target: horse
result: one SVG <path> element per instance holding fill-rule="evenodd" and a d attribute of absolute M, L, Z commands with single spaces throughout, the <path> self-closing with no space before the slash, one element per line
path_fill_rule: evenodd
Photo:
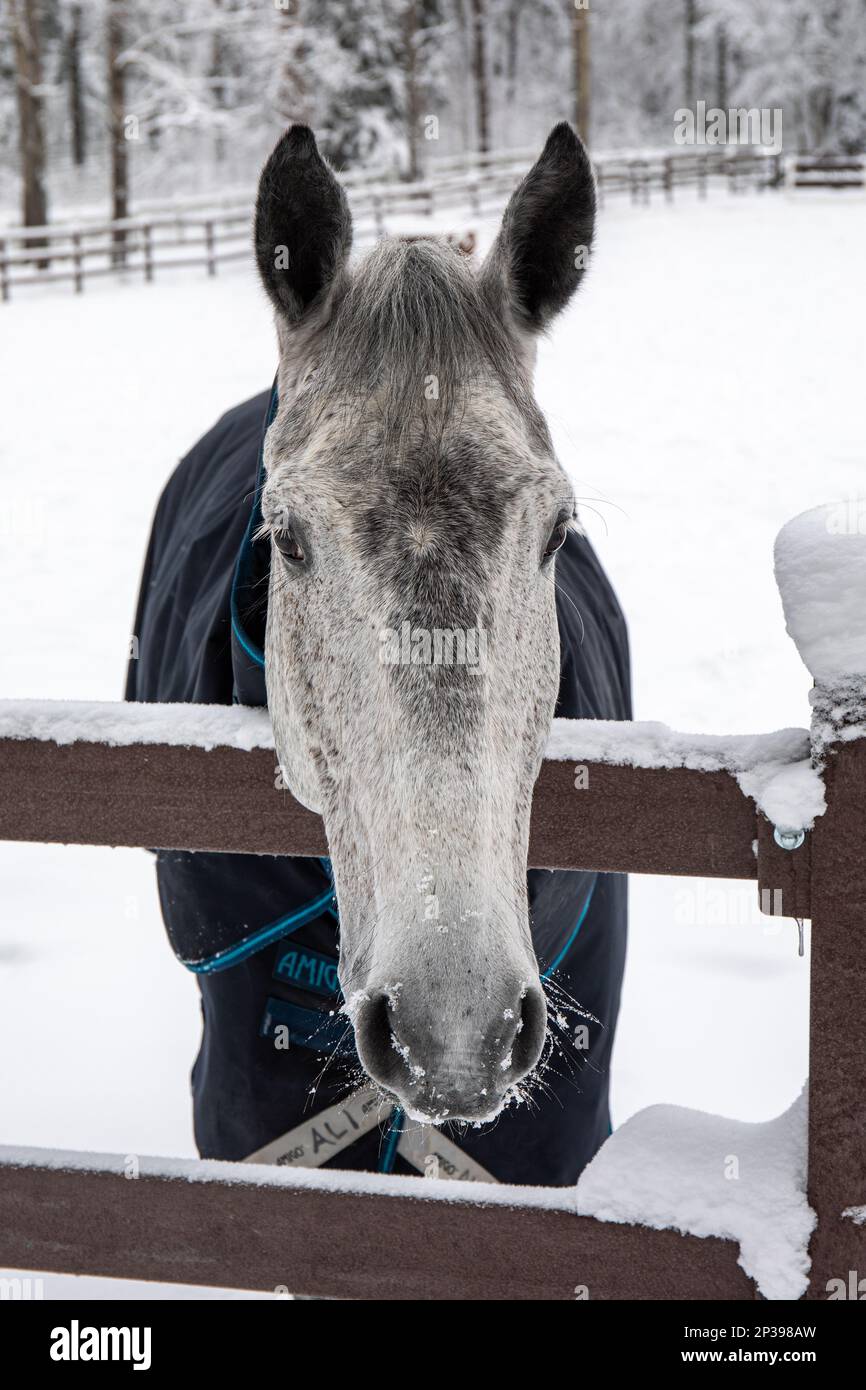
<path fill-rule="evenodd" d="M 572 1183 L 610 1131 L 608 1076 L 626 944 L 626 883 L 619 875 L 526 871 L 532 795 L 553 716 L 631 718 L 625 621 L 597 557 L 578 523 L 574 486 L 557 458 L 531 383 L 538 339 L 575 294 L 588 264 L 596 215 L 592 164 L 572 127 L 559 123 L 508 204 L 493 246 L 479 268 L 445 238 L 382 238 L 355 263 L 347 195 L 306 126 L 291 126 L 262 169 L 255 208 L 254 257 L 275 318 L 279 362 L 272 389 L 228 413 L 179 465 L 157 507 L 141 588 L 127 698 L 267 704 L 274 730 L 276 786 L 322 816 L 330 854 L 325 860 L 160 851 L 156 861 L 162 911 L 176 955 L 198 976 L 205 1025 L 193 1076 L 197 1143 L 204 1157 L 254 1157 L 287 1131 L 278 1161 L 403 1171 L 399 1140 L 414 1128 L 462 1140 L 455 1171 L 509 1181 Z M 369 1121 L 344 1143 L 350 1110 L 320 1110 L 325 1085 L 370 1088 Z"/>

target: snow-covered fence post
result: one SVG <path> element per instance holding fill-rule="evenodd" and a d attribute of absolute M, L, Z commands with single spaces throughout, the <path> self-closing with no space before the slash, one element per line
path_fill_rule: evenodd
<path fill-rule="evenodd" d="M 707 195 L 707 166 L 705 158 L 699 154 L 696 164 L 696 178 L 697 190 L 699 198 L 705 199 Z"/>
<path fill-rule="evenodd" d="M 143 246 L 143 253 L 145 280 L 149 283 L 153 278 L 152 229 L 150 223 L 145 223 L 142 228 Z"/>
<path fill-rule="evenodd" d="M 74 274 L 74 288 L 76 293 L 82 293 L 84 286 L 83 263 L 81 250 L 82 242 L 80 233 L 76 232 L 72 234 Z"/>
<path fill-rule="evenodd" d="M 377 237 L 382 238 L 385 234 L 385 228 L 381 195 L 378 189 L 375 189 L 372 194 L 372 205 L 374 217 L 374 223 Z"/>
<path fill-rule="evenodd" d="M 639 185 L 637 169 L 638 168 L 637 161 L 631 159 L 628 163 L 628 172 L 631 201 L 633 205 L 639 201 Z"/>
<path fill-rule="evenodd" d="M 205 237 L 207 261 L 207 272 L 209 276 L 213 277 L 216 273 L 215 245 L 214 224 L 212 220 L 207 220 L 205 224 Z"/>
<path fill-rule="evenodd" d="M 844 503 L 813 509 L 785 525 L 776 542 L 776 571 L 789 632 L 813 677 L 812 758 L 824 775 L 827 809 L 816 821 L 811 840 L 812 961 L 811 968 L 808 1198 L 819 1219 L 811 1247 L 810 1298 L 857 1297 L 866 1276 L 866 516 L 861 529 L 859 507 Z"/>
<path fill-rule="evenodd" d="M 666 199 L 669 203 L 673 201 L 673 188 L 674 182 L 673 157 L 667 154 L 663 161 L 663 183 Z"/>

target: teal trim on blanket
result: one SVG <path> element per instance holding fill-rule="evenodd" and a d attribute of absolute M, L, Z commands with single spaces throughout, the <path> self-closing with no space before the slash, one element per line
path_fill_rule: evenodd
<path fill-rule="evenodd" d="M 259 453 L 255 490 L 250 516 L 238 556 L 230 596 L 230 609 L 232 630 L 241 647 L 256 665 L 264 669 L 265 663 L 264 651 L 246 635 L 241 618 L 237 595 L 244 578 L 248 554 L 255 534 L 261 524 L 260 496 L 264 478 L 264 440 L 277 412 L 278 404 L 278 393 L 276 382 L 273 387 L 265 428 Z"/>
<path fill-rule="evenodd" d="M 295 911 L 262 928 L 237 944 L 201 962 L 195 963 L 183 962 L 191 972 L 198 974 L 211 974 L 228 968 L 247 958 L 269 944 L 282 938 L 329 909 L 334 897 L 333 888 Z"/>
<path fill-rule="evenodd" d="M 586 918 L 593 896 L 597 882 L 596 878 L 591 888 L 578 920 L 565 944 L 553 962 L 541 975 L 541 980 L 547 980 L 552 974 L 563 962 L 575 940 Z"/>

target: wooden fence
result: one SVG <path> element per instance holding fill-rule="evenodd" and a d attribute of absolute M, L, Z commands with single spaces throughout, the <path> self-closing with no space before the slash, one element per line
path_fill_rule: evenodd
<path fill-rule="evenodd" d="M 569 1299 L 583 1285 L 592 1299 L 743 1299 L 755 1296 L 735 1243 L 577 1217 L 559 1188 L 541 1208 L 526 1205 L 516 1188 L 197 1162 L 142 1161 L 139 1180 L 128 1181 L 119 1160 L 0 1148 L 0 1264 L 11 1268 L 120 1276 L 367 1299 Z M 842 1213 L 866 1197 L 866 853 L 866 741 L 840 733 L 825 770 L 827 810 L 796 850 L 781 849 L 770 825 L 729 772 L 589 763 L 587 790 L 575 791 L 573 763 L 546 760 L 537 784 L 531 822 L 530 861 L 533 866 L 725 877 L 755 881 L 765 905 L 813 922 L 809 1104 L 809 1199 L 818 1216 L 808 1298 L 826 1298 L 828 1281 L 866 1273 L 866 1229 Z M 60 746 L 49 738 L 0 738 L 0 839 L 307 855 L 327 851 L 322 822 L 274 785 L 272 751 L 134 744 L 112 746 L 81 740 Z M 123 706 L 108 712 L 115 727 Z"/>
<path fill-rule="evenodd" d="M 838 190 L 853 189 L 866 190 L 866 155 L 843 156 L 825 155 L 800 155 L 791 157 L 785 164 L 785 181 L 787 187 L 795 189 L 827 189 Z"/>
<path fill-rule="evenodd" d="M 240 260 L 251 261 L 251 218 L 254 199 L 252 194 L 204 203 L 200 201 L 117 221 L 84 220 L 38 227 L 0 228 L 0 300 L 9 301 L 13 289 L 64 282 L 80 294 L 89 280 L 115 275 L 152 282 L 156 273 L 182 267 L 203 269 L 212 277 L 219 266 Z M 488 158 L 467 168 L 440 171 L 434 178 L 416 183 L 372 184 L 357 178 L 347 184 L 359 244 L 386 234 L 389 219 L 461 210 L 475 217 L 499 210 L 531 163 L 529 155 Z M 634 203 L 648 202 L 653 190 L 672 200 L 676 189 L 691 186 L 703 197 L 710 182 L 724 182 L 732 192 L 781 185 L 784 171 L 778 158 L 741 150 L 732 154 L 718 148 L 658 157 L 632 156 L 599 158 L 595 166 L 600 202 L 612 194 L 627 194 Z"/>

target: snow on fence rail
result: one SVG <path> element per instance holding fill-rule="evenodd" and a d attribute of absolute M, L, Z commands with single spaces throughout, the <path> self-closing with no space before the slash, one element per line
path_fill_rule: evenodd
<path fill-rule="evenodd" d="M 866 989 L 866 852 L 866 538 L 833 533 L 827 508 L 789 522 L 777 541 L 776 564 L 789 629 L 814 676 L 812 732 L 792 730 L 758 738 L 677 735 L 659 725 L 556 720 L 535 792 L 528 861 L 535 866 L 755 879 L 763 911 L 812 920 L 807 1207 L 800 1164 L 780 1170 L 780 1154 L 805 1150 L 803 1106 L 769 1126 L 738 1126 L 731 1141 L 722 1121 L 690 1127 L 686 1154 L 709 1148 L 713 1197 L 701 1205 L 701 1173 L 689 1173 L 688 1201 L 650 1185 L 678 1183 L 669 1155 L 681 1152 L 657 1106 L 633 1118 L 598 1154 L 576 1189 L 541 1189 L 203 1161 L 144 1159 L 133 1183 L 118 1157 L 0 1148 L 0 1264 L 13 1268 L 108 1275 L 359 1298 L 571 1299 L 582 1286 L 592 1298 L 751 1298 L 758 1278 L 766 1296 L 824 1299 L 866 1266 Z M 0 702 L 0 838 L 310 856 L 327 850 L 322 822 L 275 785 L 273 746 L 266 713 L 232 708 Z M 763 1130 L 775 1135 L 765 1174 L 771 1246 L 757 1249 L 763 1195 L 752 1187 L 743 1212 L 731 1211 L 733 1183 L 719 1203 L 723 1157 L 751 1131 L 750 1162 Z M 645 1163 L 647 1141 L 668 1157 Z M 791 1248 L 791 1266 L 778 1268 L 785 1239 Z M 637 1161 L 641 1180 L 628 1182 L 629 1163 Z"/>
<path fill-rule="evenodd" d="M 185 204 L 116 221 L 88 219 L 39 227 L 0 227 L 0 300 L 9 301 L 13 287 L 70 282 L 79 294 L 89 279 L 119 274 L 134 275 L 152 282 L 156 272 L 180 267 L 203 268 L 213 277 L 219 265 L 250 258 L 252 195 Z M 387 234 L 387 219 L 416 214 L 429 217 L 441 210 L 466 208 L 476 217 L 499 209 L 530 165 L 530 155 L 511 153 L 450 171 L 441 168 L 433 178 L 415 183 L 368 183 L 359 178 L 346 181 L 359 242 Z M 600 202 L 610 193 L 628 193 L 633 202 L 648 202 L 652 190 L 660 190 L 671 200 L 677 187 L 694 185 L 702 197 L 710 180 L 724 179 L 731 190 L 779 185 L 783 176 L 779 158 L 741 150 L 734 153 L 714 149 L 663 156 L 638 155 L 604 156 L 595 165 Z"/>

